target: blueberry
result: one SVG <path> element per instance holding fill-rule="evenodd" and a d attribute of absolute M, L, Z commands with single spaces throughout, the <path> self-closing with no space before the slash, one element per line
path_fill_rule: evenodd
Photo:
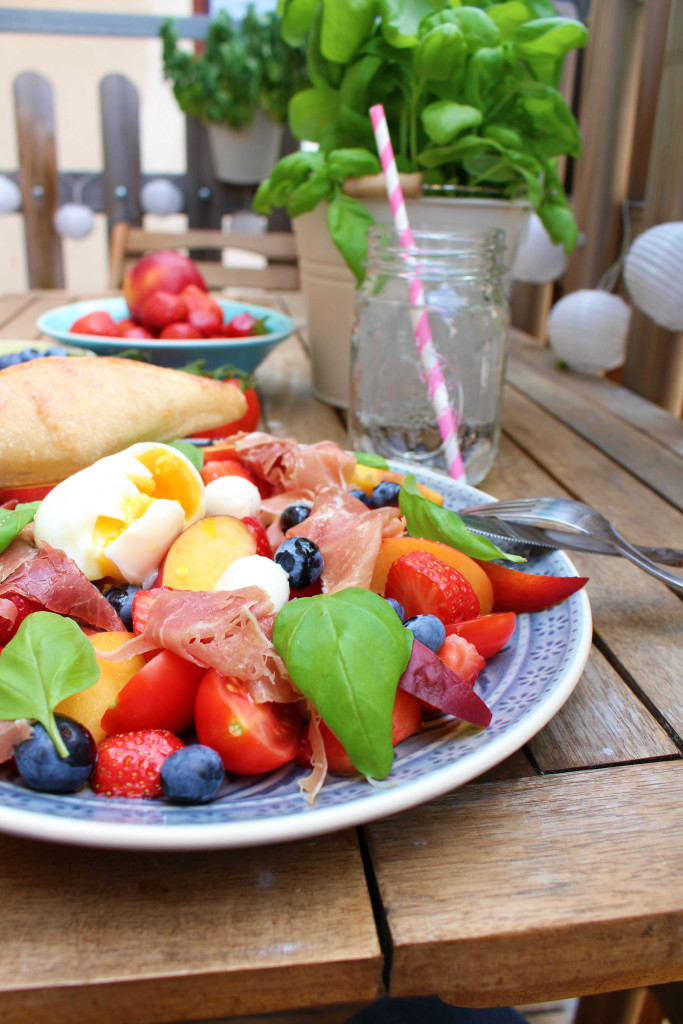
<path fill-rule="evenodd" d="M 23 360 L 20 352 L 10 352 L 0 357 L 0 370 L 13 365 L 23 362 Z"/>
<path fill-rule="evenodd" d="M 323 569 L 323 558 L 317 545 L 306 537 L 292 537 L 284 540 L 277 549 L 274 556 L 274 561 L 288 574 L 290 585 L 293 589 L 299 590 L 307 588 L 319 579 Z"/>
<path fill-rule="evenodd" d="M 69 356 L 70 354 L 69 350 L 65 347 L 57 345 L 53 345 L 46 348 L 43 354 L 46 356 L 55 356 L 60 357 Z"/>
<path fill-rule="evenodd" d="M 368 507 L 370 507 L 370 499 L 368 495 L 361 489 L 354 489 L 349 492 L 351 496 L 355 497 Z"/>
<path fill-rule="evenodd" d="M 446 637 L 446 631 L 444 625 L 437 617 L 430 614 L 421 614 L 408 619 L 404 623 L 405 627 L 413 632 L 415 638 L 426 647 L 436 653 L 442 646 Z"/>
<path fill-rule="evenodd" d="M 391 606 L 398 616 L 403 623 L 405 614 L 403 606 L 396 600 L 392 598 L 386 598 L 387 603 Z"/>
<path fill-rule="evenodd" d="M 124 584 L 111 587 L 104 592 L 104 596 L 118 614 L 123 624 L 129 632 L 133 632 L 132 610 L 134 597 L 136 593 L 140 588 L 132 584 Z"/>
<path fill-rule="evenodd" d="M 399 503 L 400 484 L 388 481 L 381 481 L 373 490 L 370 497 L 370 508 L 377 508 L 389 506 L 398 507 Z"/>
<path fill-rule="evenodd" d="M 302 522 L 310 516 L 311 510 L 311 506 L 300 503 L 289 505 L 280 513 L 280 523 L 281 529 L 285 532 L 292 527 Z"/>
<path fill-rule="evenodd" d="M 192 744 L 175 751 L 166 758 L 161 765 L 160 774 L 163 793 L 170 802 L 185 805 L 204 804 L 214 799 L 225 777 L 225 771 L 220 755 L 212 748 L 199 744 Z"/>
<path fill-rule="evenodd" d="M 92 771 L 96 756 L 96 746 L 90 732 L 78 723 L 62 715 L 55 715 L 59 731 L 69 752 L 65 759 L 60 756 L 52 740 L 43 726 L 36 722 L 30 737 L 15 748 L 14 755 L 18 772 L 25 783 L 35 790 L 52 793 L 67 793 L 73 791 L 86 782 Z"/>
<path fill-rule="evenodd" d="M 43 353 L 38 350 L 34 348 L 27 347 L 21 350 L 19 354 L 21 358 L 22 362 L 30 361 L 36 358 L 40 358 Z"/>

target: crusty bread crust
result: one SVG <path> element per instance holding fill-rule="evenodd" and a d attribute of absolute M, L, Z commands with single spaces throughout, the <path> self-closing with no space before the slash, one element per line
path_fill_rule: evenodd
<path fill-rule="evenodd" d="M 233 421 L 246 413 L 246 401 L 239 388 L 215 380 L 127 359 L 73 357 L 45 357 L 10 366 L 0 372 L 0 488 L 55 483 L 105 456 L 139 441 L 169 441 Z"/>

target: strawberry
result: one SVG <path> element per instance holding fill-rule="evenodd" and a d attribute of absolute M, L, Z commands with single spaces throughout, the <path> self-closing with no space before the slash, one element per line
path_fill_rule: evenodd
<path fill-rule="evenodd" d="M 445 624 L 476 617 L 480 609 L 479 599 L 471 585 L 459 571 L 424 550 L 413 550 L 401 556 L 392 564 L 387 578 L 384 596 L 398 601 L 403 607 L 406 618 L 421 614 L 433 614 Z"/>
<path fill-rule="evenodd" d="M 163 795 L 160 777 L 160 768 L 165 759 L 173 752 L 186 746 L 181 740 L 166 730 L 145 729 L 138 731 L 113 735 L 105 739 L 99 746 L 97 759 L 91 782 L 92 788 L 96 794 L 111 797 L 144 798 L 153 799 Z"/>
<path fill-rule="evenodd" d="M 486 661 L 479 653 L 473 644 L 457 634 L 452 634 L 447 636 L 442 646 L 437 653 L 440 659 L 467 684 L 473 685 L 480 671 L 485 667 Z"/>
<path fill-rule="evenodd" d="M 144 630 L 149 614 L 150 605 L 155 595 L 163 590 L 173 589 L 171 588 L 159 587 L 148 590 L 140 590 L 136 591 L 133 598 L 132 613 L 133 632 L 137 635 L 141 634 Z"/>
<path fill-rule="evenodd" d="M 242 521 L 246 524 L 252 533 L 256 541 L 256 549 L 255 554 L 270 558 L 272 558 L 272 553 L 271 546 L 266 531 L 260 522 L 254 517 L 250 516 L 242 517 Z"/>

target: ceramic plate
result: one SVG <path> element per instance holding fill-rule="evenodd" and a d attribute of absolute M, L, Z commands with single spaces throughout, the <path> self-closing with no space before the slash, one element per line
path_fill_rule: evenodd
<path fill-rule="evenodd" d="M 457 788 L 505 759 L 533 737 L 565 703 L 581 675 L 591 646 L 592 627 L 589 602 L 583 589 L 562 603 L 540 613 L 519 615 L 512 641 L 482 670 L 476 688 L 493 712 L 492 722 L 486 731 L 454 726 L 453 720 L 439 716 L 418 736 L 411 737 L 396 748 L 394 768 L 386 781 L 370 783 L 364 779 L 329 776 L 313 807 L 307 805 L 297 783 L 308 771 L 291 765 L 265 776 L 228 782 L 218 800 L 208 805 L 186 808 L 155 801 L 100 798 L 88 791 L 66 796 L 53 796 L 29 791 L 7 768 L 0 775 L 0 830 L 35 838 L 82 845 L 129 849 L 172 850 L 242 847 L 295 840 L 355 826 L 410 808 Z M 415 472 L 417 479 L 445 494 L 447 507 L 457 509 L 488 500 L 484 494 L 437 474 L 395 463 L 398 470 Z M 553 575 L 577 575 L 572 564 L 562 552 L 556 552 L 534 559 L 531 572 Z"/>
<path fill-rule="evenodd" d="M 246 372 L 252 372 L 276 345 L 294 332 L 296 325 L 291 318 L 276 310 L 247 303 L 237 302 L 216 298 L 223 311 L 225 323 L 241 312 L 247 312 L 258 319 L 264 318 L 269 333 L 249 338 L 229 339 L 204 339 L 175 341 L 98 337 L 70 333 L 70 327 L 76 320 L 90 312 L 107 311 L 115 322 L 127 318 L 129 314 L 125 299 L 119 297 L 84 301 L 52 309 L 37 319 L 37 328 L 51 338 L 70 345 L 89 349 L 100 355 L 116 356 L 127 350 L 137 349 L 148 354 L 154 364 L 177 368 L 202 358 L 207 369 L 214 369 L 224 364 L 230 364 Z"/>

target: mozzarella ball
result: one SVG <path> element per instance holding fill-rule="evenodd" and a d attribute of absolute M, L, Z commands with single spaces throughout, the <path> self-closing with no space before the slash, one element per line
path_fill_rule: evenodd
<path fill-rule="evenodd" d="M 211 481 L 205 486 L 205 507 L 207 516 L 228 515 L 241 519 L 247 516 L 256 516 L 260 509 L 261 497 L 257 487 L 247 479 L 239 476 L 224 476 Z"/>
<path fill-rule="evenodd" d="M 266 591 L 272 600 L 275 612 L 279 611 L 289 600 L 290 592 L 289 578 L 286 572 L 276 563 L 272 559 L 259 555 L 248 555 L 236 559 L 221 576 L 215 585 L 214 590 L 235 590 L 250 586 L 256 586 Z"/>

